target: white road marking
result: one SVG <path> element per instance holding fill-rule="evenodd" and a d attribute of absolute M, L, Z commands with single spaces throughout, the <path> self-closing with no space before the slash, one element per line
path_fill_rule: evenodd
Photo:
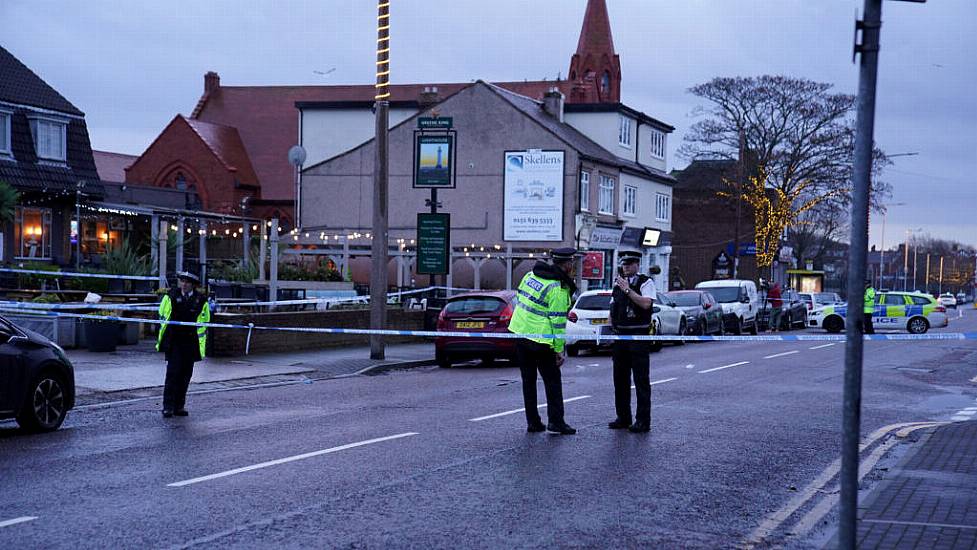
<path fill-rule="evenodd" d="M 220 478 L 278 465 L 314 457 L 363 446 L 418 435 L 420 434 L 413 432 L 407 432 L 400 434 L 367 440 L 302 454 L 243 467 L 191 479 L 168 484 L 167 487 L 180 487 Z"/>
<path fill-rule="evenodd" d="M 700 374 L 708 373 L 742 365 L 749 364 L 749 361 L 742 361 L 739 362 L 710 369 L 699 371 L 697 372 Z"/>
<path fill-rule="evenodd" d="M 953 421 L 966 421 L 971 420 L 971 416 L 966 416 L 956 415 L 951 417 L 952 422 Z"/>
<path fill-rule="evenodd" d="M 0 521 L 0 528 L 6 527 L 35 520 L 38 517 L 32 516 L 26 516 L 3 521 Z"/>
<path fill-rule="evenodd" d="M 862 522 L 882 524 L 890 524 L 914 526 L 929 527 L 936 527 L 956 529 L 977 529 L 977 526 L 956 524 L 934 523 L 890 520 L 866 519 L 860 519 L 857 521 Z"/>
<path fill-rule="evenodd" d="M 522 412 L 524 412 L 526 408 L 519 408 L 490 415 L 469 419 L 472 422 L 477 422 L 501 417 Z M 590 398 L 590 395 L 584 395 L 571 398 L 564 399 L 564 403 L 567 403 L 579 400 Z M 537 408 L 545 408 L 549 404 L 539 404 Z"/>
<path fill-rule="evenodd" d="M 765 355 L 764 359 L 769 359 L 781 357 L 799 353 L 798 349 L 793 351 L 790 351 L 772 355 L 766 356 Z"/>
<path fill-rule="evenodd" d="M 808 348 L 811 350 L 815 350 L 830 347 L 836 345 L 836 343 L 827 343 L 829 344 L 825 344 L 812 347 Z"/>
<path fill-rule="evenodd" d="M 665 383 L 679 379 L 675 377 L 672 378 L 669 378 L 650 382 L 651 386 Z M 635 389 L 635 385 L 631 385 L 631 389 Z"/>
<path fill-rule="evenodd" d="M 977 407 L 968 407 L 961 410 L 965 411 L 977 411 Z"/>
<path fill-rule="evenodd" d="M 687 369 L 691 369 L 694 368 L 694 364 L 688 364 L 684 367 Z"/>

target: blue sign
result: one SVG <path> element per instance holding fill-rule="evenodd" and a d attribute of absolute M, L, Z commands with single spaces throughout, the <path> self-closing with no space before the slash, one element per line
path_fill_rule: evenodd
<path fill-rule="evenodd" d="M 739 256 L 756 256 L 756 243 L 739 243 Z M 728 255 L 733 255 L 733 243 L 728 243 L 726 247 L 726 251 Z"/>

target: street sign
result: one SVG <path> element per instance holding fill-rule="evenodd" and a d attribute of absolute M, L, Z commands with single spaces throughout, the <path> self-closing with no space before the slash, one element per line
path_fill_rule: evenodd
<path fill-rule="evenodd" d="M 444 129 L 451 129 L 453 126 L 453 117 L 419 117 L 417 120 L 419 129 L 427 130 Z"/>
<path fill-rule="evenodd" d="M 418 274 L 437 275 L 447 274 L 449 270 L 450 214 L 446 213 L 417 213 L 417 265 L 416 269 Z"/>
<path fill-rule="evenodd" d="M 455 162 L 455 135 L 451 133 L 428 134 L 420 132 L 415 132 L 414 179 L 413 188 L 454 188 Z"/>

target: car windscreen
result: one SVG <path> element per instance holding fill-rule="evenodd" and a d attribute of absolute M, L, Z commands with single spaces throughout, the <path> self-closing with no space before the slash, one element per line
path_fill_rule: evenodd
<path fill-rule="evenodd" d="M 498 298 L 490 297 L 467 297 L 449 301 L 444 310 L 450 314 L 489 314 L 498 312 L 503 309 L 506 305 L 504 301 Z"/>
<path fill-rule="evenodd" d="M 581 296 L 575 306 L 575 309 L 596 311 L 597 310 L 609 310 L 611 295 L 589 295 L 587 296 Z"/>
<path fill-rule="evenodd" d="M 688 306 L 696 306 L 700 305 L 700 295 L 697 293 L 668 293 L 665 295 L 679 307 Z"/>
<path fill-rule="evenodd" d="M 728 286 L 730 287 L 709 287 L 709 291 L 719 303 L 733 303 L 739 301 L 741 292 L 740 287 Z"/>
<path fill-rule="evenodd" d="M 840 301 L 840 297 L 835 293 L 817 293 L 816 296 L 819 303 L 834 303 Z"/>

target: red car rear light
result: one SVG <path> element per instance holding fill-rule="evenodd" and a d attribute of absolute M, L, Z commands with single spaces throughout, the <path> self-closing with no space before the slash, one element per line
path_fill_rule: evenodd
<path fill-rule="evenodd" d="M 513 309 L 512 305 L 507 305 L 500 315 L 499 320 L 500 323 L 508 323 L 513 315 Z"/>
<path fill-rule="evenodd" d="M 446 309 L 442 309 L 438 317 L 437 324 L 437 330 L 444 330 L 447 328 L 446 313 Z"/>
<path fill-rule="evenodd" d="M 940 305 L 936 307 L 935 310 L 937 312 L 945 313 L 946 312 L 946 308 L 944 306 Z"/>
<path fill-rule="evenodd" d="M 575 323 L 578 322 L 578 317 L 575 311 L 570 311 L 567 317 L 568 320 Z"/>

